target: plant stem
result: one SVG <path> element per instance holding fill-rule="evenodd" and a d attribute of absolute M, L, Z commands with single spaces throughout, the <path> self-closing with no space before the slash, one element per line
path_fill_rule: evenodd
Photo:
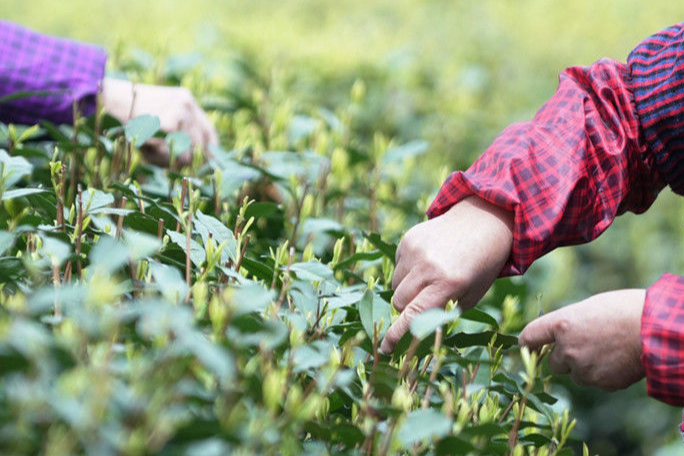
<path fill-rule="evenodd" d="M 77 278 L 80 280 L 82 276 L 81 256 L 82 242 L 81 240 L 83 232 L 83 210 L 82 193 L 82 189 L 80 184 L 77 185 L 78 196 L 76 238 L 75 240 L 76 244 L 75 248 L 76 252 L 77 260 L 76 266 Z"/>

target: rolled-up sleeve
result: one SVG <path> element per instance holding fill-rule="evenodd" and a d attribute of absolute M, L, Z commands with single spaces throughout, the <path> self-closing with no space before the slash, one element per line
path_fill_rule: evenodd
<path fill-rule="evenodd" d="M 628 59 L 632 89 L 634 94 L 638 113 L 647 143 L 654 155 L 654 166 L 657 172 L 676 194 L 684 195 L 684 24 L 678 24 L 655 34 L 640 44 L 630 55 Z M 645 368 L 649 395 L 672 405 L 684 406 L 684 277 L 666 274 L 648 289 L 641 323 L 642 359 Z"/>
<path fill-rule="evenodd" d="M 75 108 L 83 115 L 92 115 L 96 108 L 96 99 L 100 83 L 104 75 L 106 53 L 101 48 L 88 44 L 41 34 L 19 25 L 6 21 L 0 21 L 0 121 L 6 123 L 34 124 L 42 120 L 46 120 L 57 123 L 72 123 Z"/>
<path fill-rule="evenodd" d="M 663 185 L 653 167 L 653 156 L 643 139 L 632 93 L 629 88 L 629 74 L 625 64 L 607 59 L 603 59 L 590 66 L 569 68 L 561 74 L 558 90 L 531 121 L 510 125 L 468 170 L 455 172 L 447 179 L 428 211 L 428 217 L 438 216 L 468 195 L 475 195 L 514 213 L 513 243 L 510 258 L 500 275 L 521 274 L 537 259 L 557 247 L 587 242 L 597 237 L 610 225 L 616 216 L 626 211 L 643 212 L 652 204 Z"/>

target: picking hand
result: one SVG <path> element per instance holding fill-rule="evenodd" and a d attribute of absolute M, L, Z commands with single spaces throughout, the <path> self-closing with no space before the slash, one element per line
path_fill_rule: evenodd
<path fill-rule="evenodd" d="M 450 210 L 440 216 L 415 226 L 406 233 L 397 250 L 396 257 L 396 267 L 392 283 L 394 290 L 393 306 L 402 313 L 385 335 L 380 348 L 385 353 L 391 352 L 402 335 L 409 329 L 412 319 L 418 314 L 430 308 L 444 307 L 449 300 L 458 300 L 459 307 L 466 309 L 473 307 L 487 291 L 500 272 L 511 251 L 513 214 L 476 197 L 470 197 L 453 206 Z"/>
<path fill-rule="evenodd" d="M 146 114 L 159 116 L 162 130 L 167 132 L 182 131 L 189 135 L 194 146 L 199 146 L 205 153 L 211 144 L 218 144 L 218 136 L 214 127 L 206 114 L 198 104 L 189 90 L 181 87 L 171 87 L 140 84 L 134 85 L 128 81 L 106 78 L 103 82 L 103 102 L 105 111 L 122 122 L 126 121 L 131 117 Z M 164 141 L 153 137 L 142 149 L 148 161 L 161 165 L 169 165 L 169 151 Z M 180 155 L 179 161 L 182 165 L 190 163 L 192 158 L 192 149 Z"/>
<path fill-rule="evenodd" d="M 595 386 L 611 391 L 625 388 L 644 377 L 645 373 L 640 357 L 642 352 L 640 333 L 641 317 L 645 299 L 645 290 L 631 289 L 598 294 L 576 304 L 568 306 L 547 314 L 529 323 L 519 336 L 519 344 L 536 350 L 547 344 L 556 343 L 548 358 L 550 369 L 557 374 L 569 374 L 574 382 L 581 386 Z"/>

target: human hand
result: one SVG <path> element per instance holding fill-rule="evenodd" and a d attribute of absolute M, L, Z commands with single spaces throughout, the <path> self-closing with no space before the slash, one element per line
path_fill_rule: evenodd
<path fill-rule="evenodd" d="M 555 374 L 569 374 L 574 382 L 581 386 L 594 386 L 611 391 L 625 388 L 644 377 L 645 373 L 640 357 L 642 352 L 640 333 L 641 317 L 645 299 L 645 290 L 637 289 L 629 289 L 598 294 L 578 303 L 568 306 L 547 314 L 529 323 L 520 334 L 519 344 L 536 350 L 547 344 L 556 343 L 548 358 L 549 367 Z"/>
<path fill-rule="evenodd" d="M 206 114 L 198 104 L 189 90 L 181 87 L 171 87 L 140 84 L 133 85 L 130 81 L 107 78 L 103 79 L 103 91 L 102 98 L 105 111 L 122 122 L 139 115 L 148 114 L 155 115 L 159 117 L 162 130 L 167 132 L 182 131 L 189 135 L 194 146 L 177 158 L 180 164 L 189 164 L 192 160 L 192 151 L 196 145 L 207 154 L 210 145 L 218 143 L 218 136 L 214 127 Z M 158 165 L 169 166 L 170 154 L 165 142 L 158 138 L 152 138 L 141 148 L 147 160 Z"/>
<path fill-rule="evenodd" d="M 418 314 L 430 308 L 444 307 L 449 300 L 458 300 L 459 307 L 466 309 L 474 307 L 498 276 L 511 251 L 513 217 L 512 213 L 493 205 L 478 197 L 473 196 L 465 199 L 440 216 L 415 226 L 406 233 L 397 250 L 395 270 L 392 285 L 394 291 L 393 306 L 402 313 L 385 335 L 380 348 L 385 353 L 391 352 L 400 338 L 410 327 L 411 320 Z"/>

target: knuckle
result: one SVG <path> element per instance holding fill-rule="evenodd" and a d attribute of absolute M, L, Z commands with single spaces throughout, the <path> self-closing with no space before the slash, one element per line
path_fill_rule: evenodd
<path fill-rule="evenodd" d="M 572 331 L 572 324 L 571 320 L 565 317 L 560 317 L 555 323 L 555 329 L 556 334 L 560 335 L 567 334 Z"/>

